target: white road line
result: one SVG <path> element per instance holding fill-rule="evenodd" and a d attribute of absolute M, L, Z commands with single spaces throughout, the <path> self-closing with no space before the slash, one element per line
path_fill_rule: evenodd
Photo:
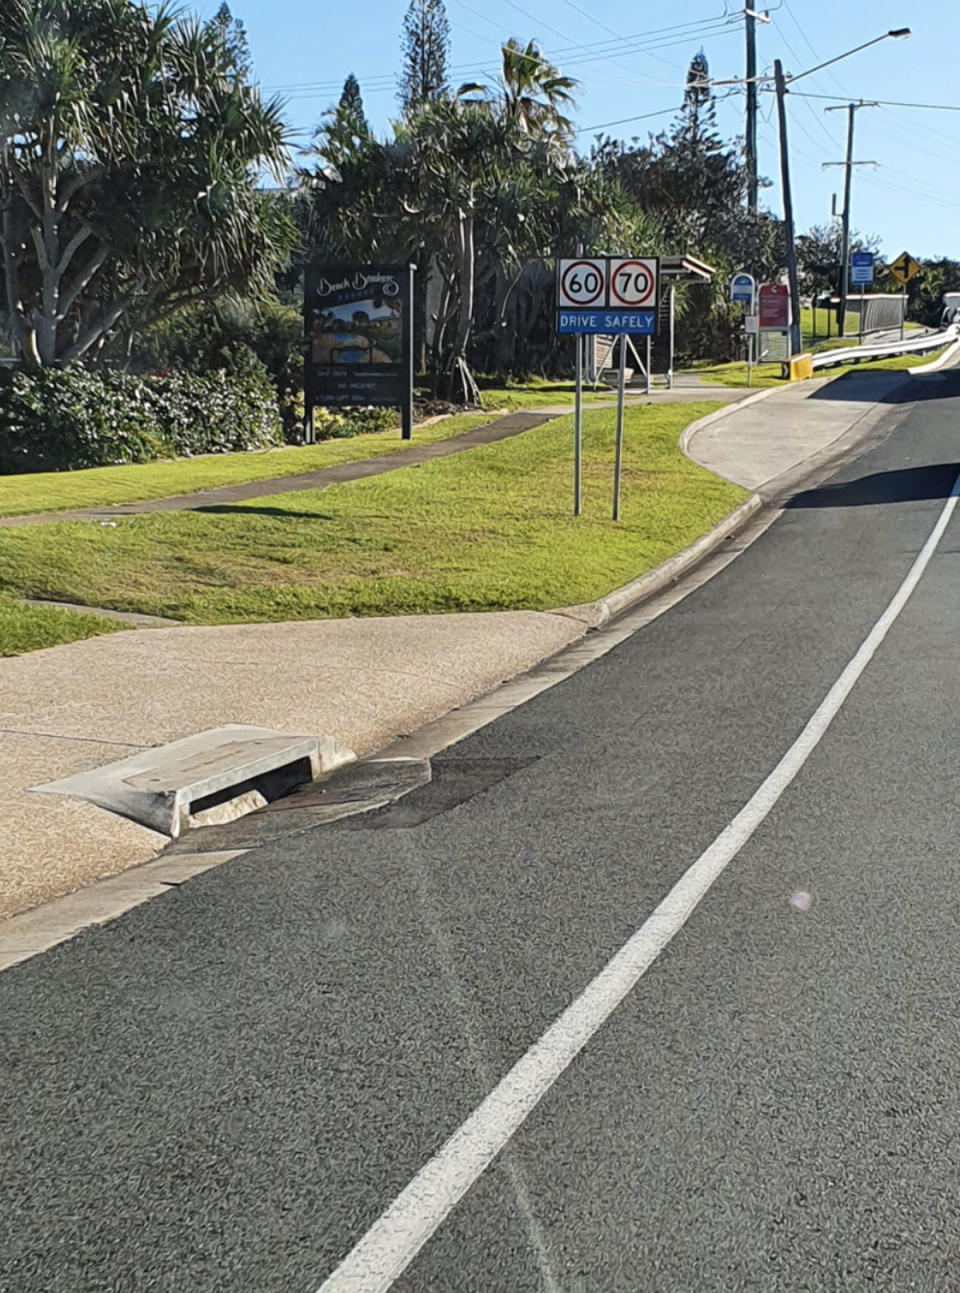
<path fill-rule="evenodd" d="M 917 586 L 956 508 L 960 487 L 959 475 L 933 530 L 900 588 L 790 749 L 740 812 L 680 879 L 646 921 L 511 1070 L 406 1187 L 320 1287 L 317 1293 L 382 1293 L 392 1285 L 572 1061 L 633 988 L 690 917 L 697 905 L 776 805 L 820 741 Z"/>

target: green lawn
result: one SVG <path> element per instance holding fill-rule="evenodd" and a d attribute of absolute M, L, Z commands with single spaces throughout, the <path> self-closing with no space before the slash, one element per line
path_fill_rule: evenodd
<path fill-rule="evenodd" d="M 0 476 L 0 516 L 83 508 L 166 497 L 209 488 L 301 473 L 346 462 L 380 456 L 409 447 L 447 439 L 491 420 L 485 414 L 461 414 L 415 429 L 412 442 L 401 441 L 399 430 L 325 441 L 317 445 L 223 455 L 208 455 L 191 459 L 61 472 Z"/>
<path fill-rule="evenodd" d="M 0 596 L 0 656 L 11 656 L 119 630 L 127 626 L 114 620 L 91 614 L 22 605 Z"/>
<path fill-rule="evenodd" d="M 684 426 L 720 406 L 703 403 L 627 409 L 621 523 L 610 521 L 615 411 L 595 411 L 584 416 L 584 516 L 572 517 L 572 417 L 565 417 L 510 440 L 373 479 L 197 512 L 163 513 L 122 518 L 114 529 L 69 521 L 0 531 L 0 587 L 14 594 L 154 613 L 199 623 L 515 608 L 548 608 L 592 600 L 648 570 L 701 536 L 746 497 L 746 492 L 714 476 L 681 455 L 677 442 Z"/>
<path fill-rule="evenodd" d="M 558 381 L 551 383 L 535 383 L 522 387 L 493 387 L 480 390 L 483 407 L 488 410 L 501 409 L 513 410 L 522 409 L 534 409 L 561 404 L 573 405 L 575 398 L 575 382 Z M 584 403 L 616 400 L 616 393 L 603 384 L 597 389 L 585 383 L 583 389 Z"/>

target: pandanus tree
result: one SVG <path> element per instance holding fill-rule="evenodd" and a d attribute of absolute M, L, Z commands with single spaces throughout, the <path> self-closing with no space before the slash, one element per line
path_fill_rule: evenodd
<path fill-rule="evenodd" d="M 280 177 L 286 156 L 286 134 L 277 101 L 265 102 L 239 69 L 229 33 L 218 21 L 202 24 L 127 0 L 5 0 L 0 7 L 0 239 L 6 323 L 16 348 L 28 369 L 63 363 L 96 353 L 121 326 L 147 325 L 184 306 L 235 291 L 249 294 L 266 288 L 278 263 L 289 253 L 294 228 L 283 203 L 257 190 L 258 177 L 266 167 Z"/>

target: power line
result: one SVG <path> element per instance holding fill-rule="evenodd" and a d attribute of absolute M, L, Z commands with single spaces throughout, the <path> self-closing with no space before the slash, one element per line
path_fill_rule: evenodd
<path fill-rule="evenodd" d="M 676 107 L 640 115 L 580 128 L 576 133 L 581 134 L 610 127 L 678 113 L 683 110 L 683 104 Z"/>
<path fill-rule="evenodd" d="M 581 54 L 597 55 L 577 62 L 589 61 L 672 46 L 702 36 L 725 34 L 730 28 L 729 20 L 710 19 L 674 25 L 604 41 L 574 43 L 551 50 L 541 61 L 551 61 Z M 342 80 L 335 80 L 292 83 L 276 83 L 263 88 L 267 90 L 303 90 L 310 89 L 335 91 L 341 87 Z M 393 73 L 367 77 L 359 76 L 362 88 L 374 88 L 376 83 L 393 82 Z M 469 71 L 481 65 L 477 60 L 453 66 L 451 72 Z M 500 25 L 462 0 L 456 0 L 459 4 L 489 21 L 496 26 Z"/>
<path fill-rule="evenodd" d="M 870 98 L 869 102 L 877 106 L 960 112 L 960 105 L 938 104 L 883 100 Z M 835 96 L 819 94 L 814 94 L 789 90 L 791 96 L 844 103 L 848 101 L 851 96 Z"/>

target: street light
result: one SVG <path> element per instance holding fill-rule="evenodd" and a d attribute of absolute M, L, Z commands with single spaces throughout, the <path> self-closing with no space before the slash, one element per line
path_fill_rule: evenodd
<path fill-rule="evenodd" d="M 889 38 L 898 39 L 904 39 L 910 37 L 912 33 L 910 28 L 902 28 L 889 31 L 826 61 L 800 73 L 786 78 L 789 83 L 815 73 L 835 63 L 882 41 Z"/>
<path fill-rule="evenodd" d="M 829 66 L 888 38 L 901 39 L 909 37 L 912 33 L 908 27 L 889 31 L 799 74 L 785 78 L 780 60 L 776 60 L 774 66 L 774 78 L 778 109 L 787 265 L 791 299 L 792 321 L 790 331 L 791 352 L 797 354 L 801 348 L 800 308 L 792 198 L 790 181 L 785 100 L 788 84 Z"/>

